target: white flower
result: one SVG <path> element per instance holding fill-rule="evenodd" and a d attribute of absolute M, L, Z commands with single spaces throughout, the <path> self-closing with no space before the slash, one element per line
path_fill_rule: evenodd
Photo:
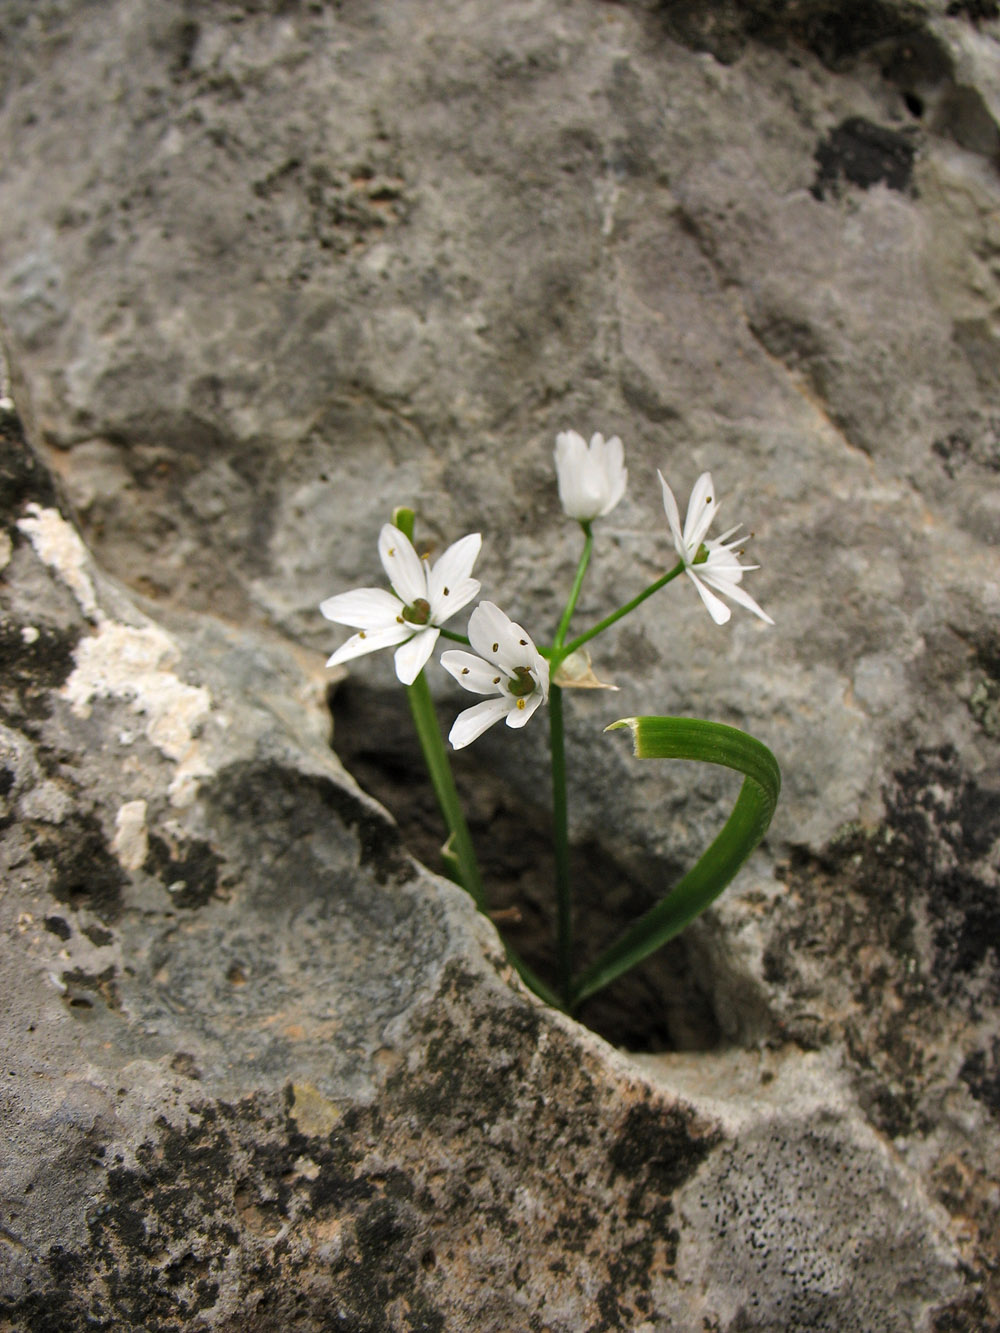
<path fill-rule="evenodd" d="M 549 668 L 524 630 L 512 621 L 494 604 L 487 601 L 479 604 L 470 617 L 468 628 L 469 642 L 479 656 L 461 650 L 442 653 L 441 664 L 464 688 L 476 694 L 494 696 L 460 713 L 451 730 L 448 738 L 455 749 L 463 748 L 502 718 L 512 728 L 523 727 L 541 703 L 547 702 L 549 689 Z"/>
<path fill-rule="evenodd" d="M 710 589 L 714 589 L 755 614 L 769 624 L 775 623 L 740 586 L 744 572 L 759 566 L 741 566 L 733 549 L 739 547 L 741 539 L 729 540 L 738 530 L 739 525 L 730 529 L 717 540 L 706 540 L 705 536 L 718 508 L 710 473 L 705 472 L 698 479 L 692 492 L 682 533 L 678 507 L 673 494 L 662 473 L 658 473 L 661 482 L 664 506 L 675 548 L 715 623 L 724 624 L 730 619 L 731 611 Z"/>
<path fill-rule="evenodd" d="M 588 446 L 577 432 L 570 430 L 557 434 L 554 454 L 561 503 L 568 516 L 584 522 L 607 515 L 623 497 L 627 481 L 627 471 L 623 463 L 623 448 L 621 440 L 616 436 L 606 441 L 600 433 L 594 433 Z"/>
<path fill-rule="evenodd" d="M 481 584 L 470 575 L 482 543 L 479 533 L 469 535 L 450 546 L 433 565 L 418 556 L 407 535 L 389 523 L 381 529 L 378 546 L 380 559 L 394 591 L 365 587 L 327 598 L 318 608 L 327 619 L 360 630 L 328 659 L 329 667 L 382 648 L 400 645 L 395 654 L 396 674 L 402 683 L 412 685 L 432 653 L 440 632 L 440 626 L 477 596 Z"/>

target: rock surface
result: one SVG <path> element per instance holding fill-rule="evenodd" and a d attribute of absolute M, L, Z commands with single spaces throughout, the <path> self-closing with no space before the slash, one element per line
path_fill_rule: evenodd
<path fill-rule="evenodd" d="M 1000 572 L 1000 16 L 989 3 L 586 3 L 240 4 L 8 2 L 2 22 L 0 307 L 27 391 L 2 383 L 2 735 L 5 1117 L 0 1312 L 11 1328 L 936 1330 L 1000 1328 L 999 866 Z M 651 899 L 700 851 L 724 818 L 731 789 L 638 765 L 601 727 L 620 713 L 696 713 L 747 727 L 779 755 L 786 787 L 768 842 L 711 915 L 583 1017 L 622 1044 L 661 1051 L 638 1066 L 525 996 L 508 975 L 491 928 L 408 852 L 431 861 L 438 828 L 421 794 L 388 661 L 361 663 L 333 700 L 337 753 L 398 816 L 397 829 L 328 750 L 321 657 L 339 639 L 315 609 L 325 595 L 374 580 L 376 531 L 397 503 L 412 503 L 435 542 L 483 530 L 483 590 L 544 639 L 577 554 L 551 479 L 550 444 L 565 425 L 623 435 L 630 495 L 602 525 L 580 618 L 598 618 L 661 571 L 670 554 L 654 476 L 660 466 L 680 492 L 711 466 L 729 519 L 756 530 L 754 594 L 778 622 L 712 625 L 688 585 L 600 641 L 594 663 L 623 693 L 570 700 L 574 843 L 582 874 L 581 938 L 598 938 Z M 461 767 L 499 908 L 519 905 L 529 954 L 549 901 L 543 853 L 544 726 L 477 741 Z M 23 445 L 14 398 L 57 482 Z"/>

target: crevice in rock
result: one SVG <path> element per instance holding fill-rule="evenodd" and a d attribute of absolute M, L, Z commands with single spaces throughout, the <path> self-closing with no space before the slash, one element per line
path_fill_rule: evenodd
<path fill-rule="evenodd" d="M 554 925 L 553 870 L 548 803 L 537 801 L 531 784 L 518 788 L 484 765 L 473 746 L 453 756 L 453 768 L 489 895 L 490 914 L 505 937 L 546 980 L 554 980 Z M 393 813 L 407 848 L 429 868 L 440 872 L 444 827 L 422 761 L 403 689 L 381 690 L 351 679 L 331 693 L 335 751 L 363 788 Z M 710 988 L 683 936 L 588 1002 L 578 1017 L 614 1044 L 636 1051 L 705 1050 L 718 1046 L 722 1032 L 710 999 Z M 639 871 L 624 867 L 597 838 L 589 838 L 572 846 L 577 938 L 582 961 L 611 941 L 632 919 L 651 905 L 663 884 L 680 878 L 682 866 L 651 865 Z"/>

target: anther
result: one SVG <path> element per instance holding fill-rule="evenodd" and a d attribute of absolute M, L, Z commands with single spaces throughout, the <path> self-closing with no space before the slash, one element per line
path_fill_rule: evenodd
<path fill-rule="evenodd" d="M 449 596 L 450 594 L 450 590 L 446 585 L 443 589 L 443 595 L 445 596 Z"/>
<path fill-rule="evenodd" d="M 403 615 L 397 615 L 396 618 L 397 623 L 401 624 L 405 623 Z"/>
<path fill-rule="evenodd" d="M 499 647 L 498 643 L 494 643 L 492 646 L 492 652 L 494 653 L 498 652 Z"/>
<path fill-rule="evenodd" d="M 361 630 L 358 635 L 359 639 L 363 640 L 367 638 L 365 630 Z"/>
<path fill-rule="evenodd" d="M 523 638 L 519 640 L 519 644 L 522 646 L 527 646 L 528 641 Z"/>
<path fill-rule="evenodd" d="M 516 702 L 516 706 L 519 710 L 523 710 L 526 706 L 524 698 L 518 698 Z"/>
<path fill-rule="evenodd" d="M 501 682 L 501 676 L 497 676 L 493 678 L 492 682 L 495 686 Z"/>
<path fill-rule="evenodd" d="M 461 669 L 461 674 L 465 675 L 470 673 L 470 669 L 466 667 Z"/>
<path fill-rule="evenodd" d="M 387 553 L 389 557 L 394 557 L 396 553 L 395 547 L 389 547 Z"/>

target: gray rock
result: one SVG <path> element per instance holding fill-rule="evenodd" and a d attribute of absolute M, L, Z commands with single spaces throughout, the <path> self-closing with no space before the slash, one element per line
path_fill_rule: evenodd
<path fill-rule="evenodd" d="M 3 17 L 0 304 L 34 407 L 36 434 L 69 504 L 28 453 L 5 453 L 3 685 L 5 987 L 18 1100 L 4 1189 L 15 1205 L 2 1288 L 12 1326 L 287 1327 L 720 1327 L 994 1328 L 998 1161 L 998 662 L 998 17 L 989 3 L 538 5 L 495 13 L 477 1 L 366 6 L 8 3 Z M 565 425 L 624 436 L 631 494 L 602 525 L 579 620 L 596 619 L 661 571 L 671 555 L 654 476 L 661 466 L 680 492 L 711 466 L 729 520 L 756 531 L 753 591 L 778 624 L 711 625 L 689 586 L 677 587 L 598 644 L 594 663 L 623 693 L 569 700 L 582 939 L 596 941 L 663 890 L 721 826 L 733 793 L 727 780 L 640 764 L 602 726 L 620 713 L 695 713 L 746 726 L 778 754 L 786 786 L 768 842 L 709 916 L 582 1017 L 623 1045 L 672 1048 L 654 1082 L 513 989 L 490 929 L 407 852 L 435 865 L 436 817 L 422 795 L 389 662 L 359 665 L 333 698 L 338 754 L 397 815 L 401 836 L 328 751 L 320 655 L 340 640 L 315 609 L 323 596 L 376 578 L 375 534 L 396 503 L 412 502 L 431 541 L 483 530 L 483 589 L 544 640 L 578 548 L 558 510 L 549 450 Z M 478 741 L 460 765 L 499 908 L 521 907 L 512 938 L 534 958 L 549 893 L 544 850 L 545 728 Z M 509 1098 L 488 1122 L 477 1117 L 476 1094 L 497 1083 Z M 740 1215 L 734 1252 L 721 1242 L 720 1199 Z M 2 377 L 3 439 L 24 394 Z M 458 702 L 441 672 L 433 678 L 445 716 Z"/>

